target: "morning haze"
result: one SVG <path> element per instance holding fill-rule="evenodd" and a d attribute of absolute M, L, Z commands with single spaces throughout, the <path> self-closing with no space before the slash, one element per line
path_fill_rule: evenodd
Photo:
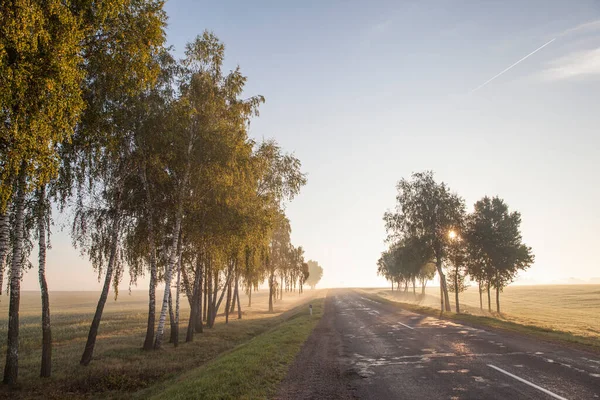
<path fill-rule="evenodd" d="M 202 26 L 212 29 L 226 45 L 226 68 L 239 65 L 250 78 L 245 92 L 267 97 L 259 118 L 252 120 L 250 134 L 258 138 L 273 137 L 301 160 L 310 180 L 300 196 L 287 207 L 293 239 L 304 246 L 308 258 L 318 259 L 326 268 L 323 286 L 384 286 L 384 280 L 375 276 L 371 269 L 385 245 L 382 212 L 394 205 L 395 182 L 414 171 L 431 170 L 465 199 L 469 207 L 483 195 L 499 195 L 523 215 L 522 237 L 536 252 L 535 264 L 516 281 L 523 283 L 560 283 L 573 277 L 583 281 L 600 276 L 594 252 L 596 232 L 600 222 L 598 177 L 595 171 L 600 170 L 598 116 L 593 107 L 600 82 L 599 54 L 600 24 L 594 17 L 600 13 L 598 2 L 532 2 L 524 9 L 519 2 L 505 2 L 491 6 L 464 2 L 376 2 L 368 6 L 361 2 L 310 2 L 297 5 L 270 2 L 267 8 L 227 1 L 214 8 L 203 2 L 167 1 L 168 42 L 181 57 L 185 44 Z M 48 252 L 48 280 L 53 290 L 99 290 L 90 265 L 70 244 L 68 233 L 54 228 L 53 250 Z M 555 37 L 554 42 L 471 94 L 472 90 Z M 23 288 L 38 290 L 36 273 L 26 273 Z"/>
<path fill-rule="evenodd" d="M 600 397 L 600 275 L 595 247 L 600 226 L 600 168 L 597 101 L 600 85 L 600 5 L 597 0 L 508 2 L 436 1 L 268 1 L 117 0 L 105 1 L 30 0 L 0 2 L 0 342 L 0 354 L 6 354 L 0 398 L 231 399 L 492 399 L 543 398 L 586 400 Z"/>

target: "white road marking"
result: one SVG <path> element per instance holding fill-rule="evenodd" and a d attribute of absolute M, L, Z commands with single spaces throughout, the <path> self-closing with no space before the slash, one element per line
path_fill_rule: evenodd
<path fill-rule="evenodd" d="M 539 390 L 557 399 L 562 400 L 567 400 L 567 399 L 554 393 L 535 384 L 517 376 L 511 373 L 493 365 L 489 364 L 486 364 L 490 367 L 511 377 L 519 381 Z"/>
<path fill-rule="evenodd" d="M 414 328 L 400 322 L 397 323 L 403 326 L 412 330 L 414 330 Z"/>

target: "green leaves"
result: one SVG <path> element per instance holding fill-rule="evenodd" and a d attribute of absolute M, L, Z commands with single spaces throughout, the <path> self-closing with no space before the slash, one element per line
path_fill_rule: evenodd
<path fill-rule="evenodd" d="M 535 261 L 531 249 L 523 244 L 520 229 L 521 217 L 518 212 L 510 212 L 505 202 L 498 197 L 486 197 L 475 203 L 474 212 L 467 216 L 463 199 L 449 189 L 445 183 L 436 183 L 432 171 L 411 174 L 411 179 L 402 179 L 397 183 L 396 210 L 385 212 L 384 218 L 390 249 L 383 253 L 378 263 L 378 273 L 393 281 L 402 281 L 419 275 L 423 277 L 427 275 L 425 266 L 434 259 L 446 295 L 443 265 L 450 266 L 450 289 L 455 292 L 465 290 L 467 274 L 479 283 L 489 283 L 500 290 L 514 280 L 519 270 L 527 269 Z"/>
<path fill-rule="evenodd" d="M 46 183 L 57 175 L 59 162 L 58 146 L 70 138 L 84 106 L 81 94 L 81 83 L 84 75 L 80 67 L 82 61 L 80 44 L 83 38 L 83 31 L 78 19 L 64 2 L 54 0 L 42 1 L 0 1 L 1 12 L 0 17 L 0 118 L 4 122 L 0 126 L 0 179 L 3 183 L 0 187 L 0 209 L 4 209 L 12 193 L 12 186 L 6 183 L 12 181 L 22 166 L 26 169 L 28 192 Z"/>
<path fill-rule="evenodd" d="M 468 221 L 467 237 L 470 245 L 470 256 L 473 260 L 470 264 L 470 272 L 476 279 L 491 282 L 493 287 L 502 288 L 514 280 L 519 270 L 527 269 L 535 260 L 530 248 L 523 244 L 520 229 L 521 217 L 519 212 L 510 212 L 505 202 L 498 197 L 490 198 L 486 196 L 475 203 L 475 209 Z"/>

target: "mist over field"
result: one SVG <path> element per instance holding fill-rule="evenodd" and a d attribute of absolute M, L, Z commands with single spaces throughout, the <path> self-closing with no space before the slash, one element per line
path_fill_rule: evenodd
<path fill-rule="evenodd" d="M 597 0 L 506 2 L 388 1 L 271 2 L 164 0 L 0 0 L 0 340 L 1 370 L 0 399 L 438 399 L 600 399 L 600 263 L 596 253 L 600 219 L 600 114 L 596 109 L 600 83 L 600 4 Z"/>

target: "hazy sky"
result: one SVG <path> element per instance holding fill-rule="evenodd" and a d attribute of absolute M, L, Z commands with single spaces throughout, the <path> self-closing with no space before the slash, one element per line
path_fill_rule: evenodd
<path fill-rule="evenodd" d="M 472 2 L 466 1 L 256 1 L 250 2 L 171 0 L 165 5 L 169 16 L 168 41 L 181 56 L 185 43 L 209 28 L 226 44 L 226 64 L 229 69 L 239 64 L 248 77 L 247 94 L 263 94 L 267 100 L 258 119 L 252 121 L 251 136 L 273 137 L 302 160 L 309 182 L 287 211 L 291 221 L 293 243 L 304 246 L 308 258 L 318 260 L 325 270 L 323 286 L 365 286 L 386 285 L 376 274 L 376 262 L 384 246 L 383 212 L 395 205 L 395 182 L 415 171 L 430 169 L 465 199 L 469 207 L 483 195 L 500 195 L 512 208 L 521 211 L 524 242 L 533 247 L 537 262 L 520 279 L 544 282 L 572 277 L 587 278 L 600 275 L 600 262 L 596 256 L 600 225 L 600 117 L 598 97 L 600 90 L 600 4 L 597 0 Z M 48 276 L 51 290 L 100 289 L 88 262 L 71 249 L 69 235 L 57 228 L 49 255 Z M 37 274 L 30 270 L 25 279 L 23 289 L 38 289 Z M 487 81 L 553 39 L 551 43 L 480 88 Z M 146 280 L 142 280 L 139 289 L 147 289 Z"/>

